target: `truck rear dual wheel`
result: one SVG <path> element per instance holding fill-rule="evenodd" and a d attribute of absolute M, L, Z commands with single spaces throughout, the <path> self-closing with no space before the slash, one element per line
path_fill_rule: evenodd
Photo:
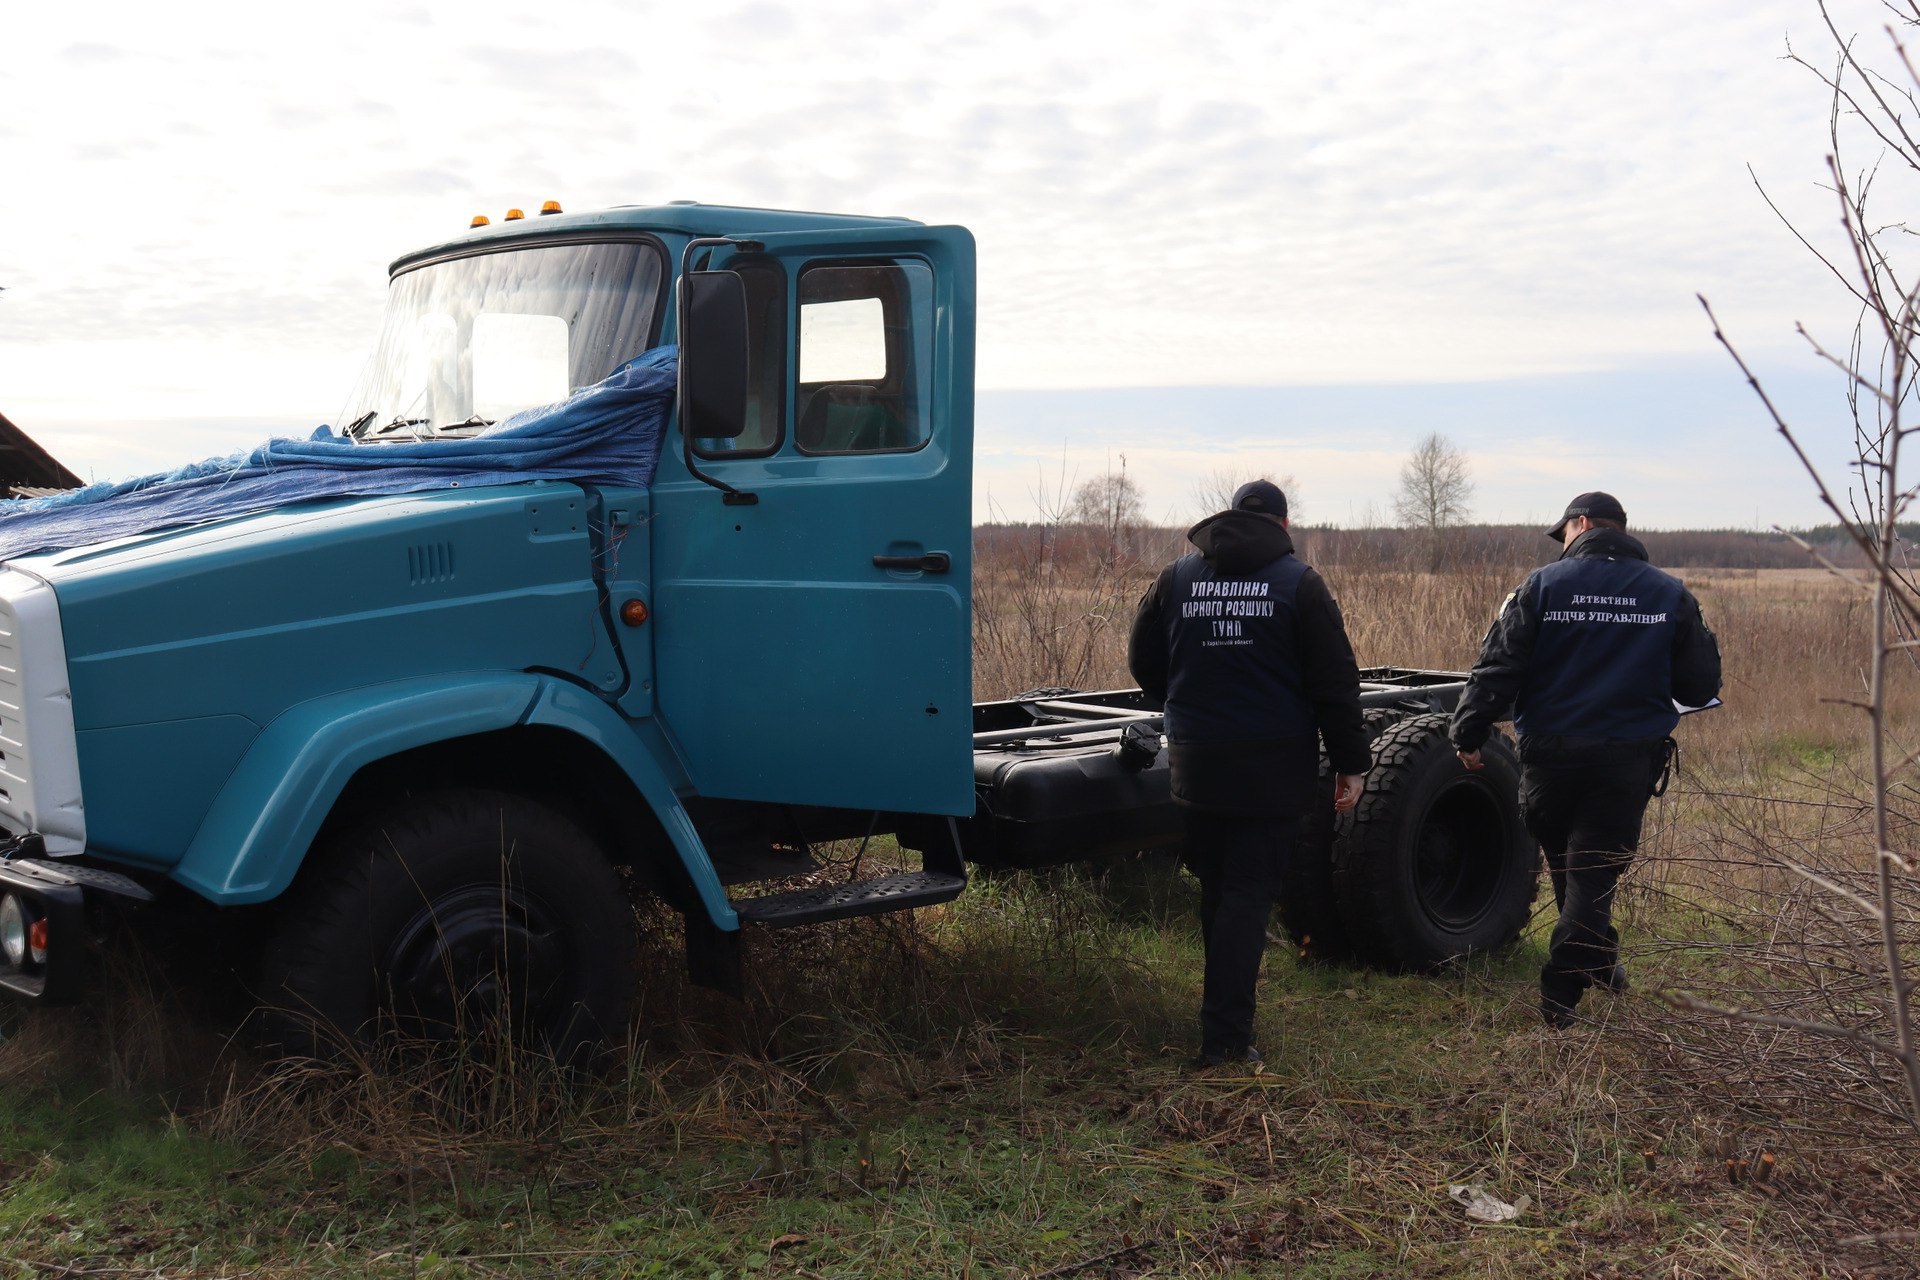
<path fill-rule="evenodd" d="M 1506 946 L 1516 939 L 1529 918 L 1538 876 L 1538 850 L 1522 824 L 1518 804 L 1519 765 L 1509 740 L 1496 733 L 1482 750 L 1483 769 L 1470 773 L 1458 761 L 1447 735 L 1448 716 L 1415 715 L 1385 727 L 1374 743 L 1375 762 L 1355 811 L 1330 822 L 1310 819 L 1285 887 L 1296 887 L 1300 896 L 1282 918 L 1310 958 L 1357 961 L 1407 969 L 1428 969 L 1455 958 Z M 1331 779 L 1325 780 L 1326 801 L 1330 809 Z"/>
<path fill-rule="evenodd" d="M 610 865 L 589 836 L 556 812 L 521 796 L 477 790 L 455 790 L 414 799 L 322 842 L 283 901 L 278 929 L 264 956 L 260 994 L 273 1043 L 294 1054 L 329 1058 L 370 1047 L 386 1036 L 429 1041 L 497 1035 L 575 1066 L 623 1030 L 634 987 L 635 928 L 628 900 Z"/>
<path fill-rule="evenodd" d="M 1325 753 L 1321 753 L 1315 791 L 1308 815 L 1302 819 L 1294 856 L 1282 867 L 1279 910 L 1283 924 L 1305 958 L 1317 961 L 1344 962 L 1356 959 L 1355 949 L 1340 915 L 1333 879 L 1332 844 L 1335 834 L 1334 795 L 1335 779 Z M 1376 742 L 1387 729 L 1407 717 L 1407 711 L 1388 708 L 1367 708 L 1362 715 L 1369 742 Z"/>

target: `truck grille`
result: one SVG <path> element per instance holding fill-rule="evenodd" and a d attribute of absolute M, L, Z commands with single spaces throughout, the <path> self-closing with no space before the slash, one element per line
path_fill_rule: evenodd
<path fill-rule="evenodd" d="M 37 832 L 45 838 L 48 852 L 57 855 L 79 853 L 85 848 L 85 824 L 81 797 L 77 745 L 59 604 L 50 584 L 12 567 L 0 567 L 0 824 L 13 833 Z"/>
<path fill-rule="evenodd" d="M 0 595 L 0 820 L 16 831 L 21 829 L 21 816 L 12 805 L 14 795 L 27 793 L 29 779 L 25 774 L 31 758 L 27 750 L 27 727 L 25 715 L 17 619 L 10 600 Z"/>

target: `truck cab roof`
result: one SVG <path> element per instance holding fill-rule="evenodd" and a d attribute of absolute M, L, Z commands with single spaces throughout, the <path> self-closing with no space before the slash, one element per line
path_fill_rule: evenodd
<path fill-rule="evenodd" d="M 707 204 L 691 201 L 676 201 L 658 205 L 628 205 L 577 213 L 538 214 L 471 228 L 461 235 L 399 257 L 389 267 L 393 275 L 426 261 L 470 251 L 478 246 L 564 235 L 651 233 L 674 235 L 750 235 L 867 226 L 912 226 L 921 224 L 905 217 L 881 217 Z"/>

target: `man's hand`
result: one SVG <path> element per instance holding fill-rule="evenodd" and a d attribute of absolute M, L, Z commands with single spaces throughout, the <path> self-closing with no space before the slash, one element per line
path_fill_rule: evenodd
<path fill-rule="evenodd" d="M 1360 799 L 1364 786 L 1364 775 L 1337 775 L 1333 807 L 1336 812 L 1344 813 L 1352 810 Z"/>
<path fill-rule="evenodd" d="M 1456 756 L 1465 769 L 1469 771 L 1480 771 L 1483 767 L 1482 753 L 1478 748 L 1472 751 L 1456 750 Z"/>

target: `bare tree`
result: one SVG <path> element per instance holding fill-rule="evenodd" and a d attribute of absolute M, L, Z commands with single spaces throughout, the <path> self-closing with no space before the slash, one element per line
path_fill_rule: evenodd
<path fill-rule="evenodd" d="M 1137 558 L 1145 527 L 1144 502 L 1139 486 L 1127 473 L 1126 455 L 1120 454 L 1120 468 L 1084 481 L 1076 487 L 1066 512 L 1068 522 L 1087 528 L 1093 536 L 1096 553 L 1111 567 Z"/>
<path fill-rule="evenodd" d="M 1098 528 L 1119 530 L 1137 527 L 1143 523 L 1144 502 L 1137 483 L 1126 474 L 1124 456 L 1121 469 L 1085 480 L 1076 488 L 1068 510 L 1068 521 Z"/>
<path fill-rule="evenodd" d="M 1281 489 L 1287 499 L 1290 518 L 1298 521 L 1302 509 L 1299 483 L 1292 474 L 1275 474 L 1270 471 L 1248 474 L 1229 468 L 1217 468 L 1196 482 L 1192 490 L 1192 502 L 1198 519 L 1229 509 L 1233 495 L 1241 485 L 1256 479 L 1267 479 Z"/>
<path fill-rule="evenodd" d="M 1392 500 L 1397 523 L 1418 531 L 1428 570 L 1439 571 L 1451 560 L 1445 529 L 1466 523 L 1473 486 L 1468 461 L 1463 451 L 1444 435 L 1433 431 L 1420 440 L 1400 471 L 1399 487 Z"/>
<path fill-rule="evenodd" d="M 1911 742 L 1898 742 L 1887 699 L 1893 665 L 1912 662 L 1920 642 L 1920 596 L 1898 528 L 1920 491 L 1903 473 L 1903 446 L 1920 427 L 1912 418 L 1920 374 L 1920 277 L 1903 242 L 1913 234 L 1904 221 L 1869 212 L 1870 198 L 1885 168 L 1920 176 L 1920 77 L 1896 28 L 1889 26 L 1890 54 L 1881 64 L 1861 60 L 1854 38 L 1841 35 L 1822 2 L 1818 9 L 1833 43 L 1830 60 L 1811 62 L 1790 49 L 1788 57 L 1821 80 L 1829 102 L 1828 184 L 1840 207 L 1839 251 L 1827 252 L 1789 223 L 1795 237 L 1816 255 L 1860 305 L 1860 319 L 1846 346 L 1837 352 L 1800 328 L 1814 352 L 1848 377 L 1857 481 L 1843 499 L 1812 462 L 1797 433 L 1724 333 L 1703 297 L 1716 337 L 1735 360 L 1818 494 L 1870 566 L 1864 581 L 1837 568 L 1803 541 L 1806 551 L 1864 594 L 1869 602 L 1864 686 L 1841 700 L 1862 713 L 1871 765 L 1864 800 L 1873 815 L 1871 872 L 1854 863 L 1808 867 L 1809 851 L 1780 840 L 1774 858 L 1825 895 L 1824 931 L 1866 971 L 1880 970 L 1885 997 L 1839 1013 L 1825 1002 L 1826 972 L 1810 975 L 1805 1009 L 1777 998 L 1739 1009 L 1689 996 L 1675 997 L 1680 1005 L 1762 1027 L 1820 1037 L 1855 1049 L 1869 1079 L 1884 1062 L 1894 1064 L 1907 1123 L 1920 1128 L 1920 1050 L 1914 1027 L 1915 954 L 1920 943 L 1920 867 L 1893 847 L 1904 815 L 1889 803 L 1890 788 L 1912 789 L 1917 754 Z M 1920 0 L 1889 0 L 1885 9 L 1900 29 L 1920 29 Z M 1845 153 L 1862 143 L 1874 157 L 1864 168 L 1850 170 Z"/>
<path fill-rule="evenodd" d="M 1400 471 L 1399 487 L 1392 502 L 1397 521 L 1408 527 L 1432 532 L 1465 523 L 1470 512 L 1469 502 L 1473 489 L 1466 453 L 1445 436 L 1435 431 L 1422 438 Z"/>

